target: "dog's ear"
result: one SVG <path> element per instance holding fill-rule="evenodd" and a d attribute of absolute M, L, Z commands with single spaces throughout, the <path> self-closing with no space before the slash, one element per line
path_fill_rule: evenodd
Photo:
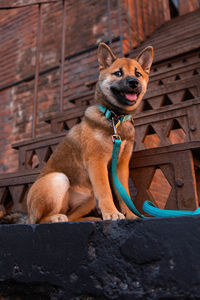
<path fill-rule="evenodd" d="M 136 59 L 146 73 L 149 74 L 153 59 L 153 47 L 149 46 L 147 47 L 140 53 Z"/>
<path fill-rule="evenodd" d="M 116 59 L 116 57 L 108 46 L 104 43 L 100 43 L 98 49 L 98 58 L 99 66 L 100 70 L 109 67 Z"/>

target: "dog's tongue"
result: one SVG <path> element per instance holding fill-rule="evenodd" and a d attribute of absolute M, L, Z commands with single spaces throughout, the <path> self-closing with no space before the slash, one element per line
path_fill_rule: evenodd
<path fill-rule="evenodd" d="M 130 101 L 134 101 L 137 100 L 137 94 L 135 93 L 130 94 L 132 93 L 125 93 L 125 97 Z"/>

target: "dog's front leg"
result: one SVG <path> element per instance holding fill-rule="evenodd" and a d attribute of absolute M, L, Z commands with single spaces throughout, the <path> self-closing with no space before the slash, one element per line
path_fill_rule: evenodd
<path fill-rule="evenodd" d="M 97 204 L 102 214 L 103 220 L 113 220 L 124 219 L 125 217 L 123 214 L 118 211 L 114 204 L 111 190 L 108 175 L 107 164 L 105 164 L 105 161 L 98 160 L 94 159 L 94 160 L 91 159 L 88 166 L 88 172 L 95 196 L 98 202 Z"/>

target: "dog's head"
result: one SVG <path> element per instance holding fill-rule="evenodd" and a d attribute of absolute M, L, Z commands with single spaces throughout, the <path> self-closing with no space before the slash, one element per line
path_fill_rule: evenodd
<path fill-rule="evenodd" d="M 136 59 L 124 58 L 118 58 L 114 55 L 109 47 L 105 43 L 100 43 L 98 50 L 98 59 L 100 71 L 99 80 L 99 88 L 109 106 L 113 107 L 120 111 L 129 113 L 133 111 L 137 108 L 141 101 L 146 91 L 149 77 L 150 68 L 152 63 L 153 57 L 153 48 L 149 46 L 140 53 Z"/>

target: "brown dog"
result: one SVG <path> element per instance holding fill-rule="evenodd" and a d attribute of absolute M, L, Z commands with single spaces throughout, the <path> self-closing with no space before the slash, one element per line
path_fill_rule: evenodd
<path fill-rule="evenodd" d="M 59 222 L 64 221 L 74 221 L 83 220 L 83 217 L 88 214 L 97 206 L 102 216 L 103 220 L 114 220 L 128 218 L 135 218 L 134 214 L 130 211 L 119 197 L 112 185 L 112 180 L 110 180 L 110 167 L 113 147 L 112 142 L 113 129 L 111 125 L 111 120 L 107 118 L 99 108 L 97 104 L 87 109 L 82 122 L 72 128 L 51 157 L 37 180 L 30 189 L 27 200 L 28 208 L 28 216 L 27 223 Z M 140 103 L 146 91 L 150 69 L 153 57 L 153 47 L 145 48 L 136 59 L 122 58 L 116 58 L 109 47 L 105 43 L 100 43 L 98 50 L 98 59 L 100 67 L 100 73 L 95 96 L 96 102 L 111 111 L 117 120 L 120 115 L 132 115 Z M 131 120 L 126 120 L 120 124 L 118 131 L 122 140 L 117 169 L 119 179 L 128 193 L 129 162 L 132 152 L 134 137 L 134 128 Z M 114 204 L 113 195 L 118 202 L 119 211 Z"/>

